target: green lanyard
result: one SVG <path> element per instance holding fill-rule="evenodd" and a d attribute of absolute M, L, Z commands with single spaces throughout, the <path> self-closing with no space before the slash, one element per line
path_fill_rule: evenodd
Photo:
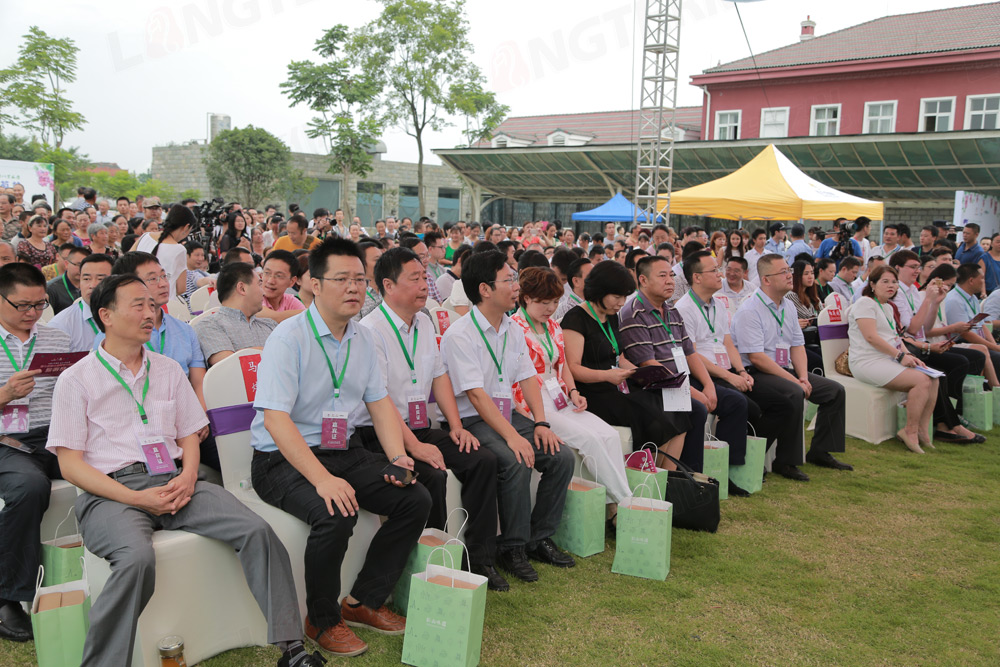
<path fill-rule="evenodd" d="M 670 338 L 671 343 L 675 342 L 670 326 L 664 321 L 657 310 L 649 306 L 650 310 L 663 327 L 667 332 Z M 638 291 L 636 293 L 636 299 L 645 305 L 646 305 Z M 712 328 L 714 334 L 714 327 L 713 329 Z"/>
<path fill-rule="evenodd" d="M 310 310 L 306 310 L 306 316 L 318 344 L 325 357 L 334 387 L 334 397 L 339 399 L 340 393 L 340 388 L 343 382 L 347 365 L 349 361 L 351 345 L 351 339 L 348 340 L 346 354 L 338 379 L 332 363 L 319 334 Z"/>
<path fill-rule="evenodd" d="M 142 393 L 142 402 L 136 399 L 131 389 L 121 376 L 111 366 L 102 356 L 99 347 L 94 350 L 97 358 L 104 367 L 122 386 L 136 404 L 141 420 L 143 424 L 148 424 L 148 418 L 144 406 L 150 384 L 150 360 L 146 359 L 146 375 Z"/>
<path fill-rule="evenodd" d="M 417 379 L 414 360 L 415 358 L 419 331 L 416 326 L 416 321 L 414 318 L 413 332 L 412 355 L 407 350 L 401 334 L 399 330 L 388 313 L 385 309 L 383 304 L 379 304 L 379 308 L 394 331 L 407 363 L 411 371 L 411 379 L 413 384 L 417 384 Z"/>
<path fill-rule="evenodd" d="M 900 288 L 900 292 L 901 290 L 911 310 L 914 315 L 916 314 L 916 310 L 913 299 L 911 297 L 905 289 Z"/>
<path fill-rule="evenodd" d="M 854 295 L 854 290 L 851 284 L 846 281 L 845 279 L 838 275 L 837 278 L 839 278 L 845 285 L 850 291 L 852 298 Z"/>
<path fill-rule="evenodd" d="M 165 345 L 166 331 L 165 321 L 164 324 L 164 328 L 163 332 L 160 336 L 159 341 L 159 353 L 163 354 L 164 349 Z M 145 344 L 147 348 L 151 351 L 156 351 L 149 340 Z"/>
<path fill-rule="evenodd" d="M 577 304 L 582 304 L 583 300 L 573 292 L 571 291 L 569 294 L 569 299 Z"/>
<path fill-rule="evenodd" d="M 590 302 L 588 300 L 587 306 L 596 321 L 609 342 L 612 346 L 615 354 L 616 360 L 620 353 L 618 344 L 613 331 L 609 323 L 605 324 L 600 321 Z"/>
<path fill-rule="evenodd" d="M 469 310 L 473 323 L 474 323 L 483 341 L 486 346 L 495 365 L 498 373 L 498 378 L 501 383 L 503 382 L 502 360 L 505 355 L 507 343 L 507 331 L 504 335 L 504 340 L 501 357 L 499 362 L 493 350 L 475 316 L 474 310 Z"/>
<path fill-rule="evenodd" d="M 531 318 L 527 313 L 524 307 L 522 307 L 521 311 L 533 333 L 535 333 L 546 352 L 549 358 L 550 362 L 554 362 L 556 357 L 555 345 L 551 338 L 547 325 L 545 328 L 545 340 L 542 340 L 541 336 L 537 331 Z"/>
<path fill-rule="evenodd" d="M 895 323 L 888 315 L 885 311 L 884 307 L 881 303 L 876 300 L 882 312 L 885 317 L 887 322 L 892 330 L 894 335 L 898 333 L 896 329 Z"/>
<path fill-rule="evenodd" d="M 781 313 L 781 318 L 779 319 L 771 309 L 764 301 L 758 292 L 757 296 L 760 301 L 765 307 L 779 325 L 779 339 L 783 332 L 783 325 L 785 314 L 785 312 L 782 308 Z"/>
<path fill-rule="evenodd" d="M 15 372 L 19 372 L 22 368 L 18 364 L 14 358 L 4 338 L 0 338 L 0 346 L 1 344 Z M 23 363 L 27 366 L 27 362 L 31 355 L 35 344 L 37 340 L 37 334 L 32 339 L 26 354 L 25 354 Z"/>
<path fill-rule="evenodd" d="M 96 325 L 92 317 L 86 319 L 87 322 L 91 327 L 96 335 L 99 334 L 99 329 Z M 81 313 L 85 312 L 84 311 L 84 306 L 81 300 L 78 304 Z"/>
<path fill-rule="evenodd" d="M 67 293 L 71 300 L 75 298 L 73 295 L 67 280 L 66 273 L 62 274 L 62 281 L 67 292 Z"/>
<path fill-rule="evenodd" d="M 698 308 L 710 329 L 711 332 L 714 336 L 715 332 L 715 328 L 713 324 L 710 320 L 704 308 L 700 302 L 700 300 L 692 296 L 692 300 L 697 304 Z"/>
<path fill-rule="evenodd" d="M 375 295 L 372 291 L 370 287 L 366 287 L 366 295 L 374 301 L 378 301 Z"/>
<path fill-rule="evenodd" d="M 965 302 L 969 307 L 973 315 L 974 316 L 978 314 L 978 309 L 974 302 L 966 298 L 960 287 L 957 291 L 959 295 Z"/>

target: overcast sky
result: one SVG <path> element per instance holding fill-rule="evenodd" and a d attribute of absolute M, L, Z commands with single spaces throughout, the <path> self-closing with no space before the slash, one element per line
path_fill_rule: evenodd
<path fill-rule="evenodd" d="M 92 161 L 117 162 L 121 167 L 140 172 L 150 168 L 152 146 L 206 139 L 208 112 L 230 114 L 234 127 L 257 125 L 279 136 L 295 151 L 322 152 L 322 147 L 304 136 L 309 110 L 290 107 L 278 87 L 291 60 L 312 58 L 311 49 L 323 29 L 340 22 L 355 28 L 376 17 L 380 6 L 373 0 L 109 0 L 86 4 L 66 0 L 4 1 L 0 14 L 0 65 L 7 66 L 15 60 L 20 36 L 36 24 L 53 36 L 72 37 L 79 48 L 77 81 L 68 87 L 69 97 L 89 121 L 84 130 L 70 134 L 65 143 L 79 146 Z M 626 109 L 637 105 L 644 0 L 504 0 L 466 0 L 475 60 L 513 116 Z M 818 36 L 882 16 L 974 4 L 959 0 L 765 0 L 740 4 L 751 46 L 757 54 L 798 41 L 801 21 L 811 14 Z M 683 0 L 680 105 L 701 105 L 701 91 L 688 84 L 690 76 L 714 65 L 749 56 L 733 3 L 722 0 Z M 390 160 L 416 161 L 415 141 L 398 129 L 390 129 L 384 136 Z M 428 149 L 454 147 L 462 141 L 458 130 L 453 128 L 425 139 L 428 162 L 438 162 Z"/>

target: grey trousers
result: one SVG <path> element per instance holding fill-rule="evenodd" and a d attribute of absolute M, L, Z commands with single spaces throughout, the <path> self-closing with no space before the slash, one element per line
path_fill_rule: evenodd
<path fill-rule="evenodd" d="M 516 460 L 515 454 L 501 437 L 479 416 L 462 419 L 463 426 L 479 440 L 481 444 L 496 456 L 498 479 L 498 506 L 501 532 L 497 548 L 502 551 L 520 547 L 535 548 L 539 541 L 554 535 L 562 516 L 568 487 L 573 475 L 574 459 L 570 446 L 562 445 L 558 453 L 548 454 L 539 448 L 535 448 L 535 467 L 542 475 L 537 489 L 535 507 L 532 511 L 530 495 L 531 469 Z M 534 423 L 515 411 L 512 415 L 512 424 L 519 434 L 533 444 Z"/>
<path fill-rule="evenodd" d="M 92 553 L 111 562 L 111 576 L 90 610 L 90 627 L 85 644 L 82 666 L 131 665 L 137 619 L 154 593 L 155 563 L 152 535 L 155 530 L 183 530 L 225 542 L 236 550 L 250 589 L 268 622 L 268 642 L 273 643 L 302 639 L 302 626 L 289 558 L 283 546 L 266 522 L 221 487 L 205 482 L 197 482 L 190 502 L 174 515 L 154 516 L 141 509 L 87 493 L 76 499 L 76 512 L 85 545 Z M 134 491 L 165 485 L 175 474 L 152 476 L 141 473 L 122 477 L 117 480 Z"/>

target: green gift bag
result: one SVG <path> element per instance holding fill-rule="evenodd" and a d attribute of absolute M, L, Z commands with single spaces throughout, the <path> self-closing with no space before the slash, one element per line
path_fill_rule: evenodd
<path fill-rule="evenodd" d="M 649 485 L 658 495 L 660 500 L 665 500 L 666 487 L 668 480 L 668 470 L 656 466 L 649 470 L 647 461 L 639 462 L 639 454 L 645 449 L 651 450 L 654 462 L 657 452 L 656 447 L 648 444 L 625 457 L 625 471 L 630 490 L 634 494 L 637 487 L 651 479 L 655 482 Z M 630 467 L 630 463 L 634 465 L 642 465 L 641 469 Z"/>
<path fill-rule="evenodd" d="M 423 572 L 429 561 L 439 565 L 444 565 L 444 553 L 448 553 L 451 558 L 461 566 L 464 547 L 458 538 L 468 520 L 468 512 L 463 508 L 455 508 L 448 516 L 446 523 L 446 530 L 450 523 L 451 515 L 458 511 L 464 512 L 466 518 L 459 530 L 455 532 L 453 536 L 446 531 L 430 528 L 424 530 L 410 554 L 393 592 L 393 606 L 400 613 L 406 616 L 412 575 Z M 431 561 L 432 553 L 439 550 L 442 552 L 434 556 L 435 560 Z"/>
<path fill-rule="evenodd" d="M 964 379 L 962 389 L 963 393 L 976 393 L 984 391 L 986 384 L 986 380 L 984 376 L 974 375 L 969 374 Z"/>
<path fill-rule="evenodd" d="M 897 430 L 902 430 L 905 426 L 907 419 L 907 417 L 905 401 L 897 406 L 897 418 L 896 422 Z M 928 428 L 928 438 L 933 440 L 933 418 L 931 423 Z"/>
<path fill-rule="evenodd" d="M 719 481 L 719 499 L 723 500 L 728 498 L 729 466 L 729 445 L 718 439 L 704 442 L 703 463 L 702 473 Z"/>
<path fill-rule="evenodd" d="M 754 432 L 753 437 L 748 434 L 747 441 L 745 463 L 741 465 L 730 465 L 727 478 L 737 486 L 751 494 L 758 492 L 762 489 L 767 446 L 767 439 L 757 437 Z M 751 430 L 754 428 L 748 424 Z"/>
<path fill-rule="evenodd" d="M 992 429 L 993 425 L 993 392 L 978 391 L 973 393 L 963 392 L 963 415 L 974 428 L 987 431 Z"/>
<path fill-rule="evenodd" d="M 75 581 L 51 586 L 42 586 L 44 567 L 41 567 L 31 610 L 31 619 L 36 655 L 39 667 L 79 667 L 82 661 L 85 640 L 89 627 L 90 598 L 89 589 L 85 575 Z"/>
<path fill-rule="evenodd" d="M 487 579 L 482 576 L 440 565 L 427 564 L 423 572 L 412 575 L 402 653 L 402 663 L 422 667 L 472 667 L 479 664 L 481 651 L 487 587 Z"/>
<path fill-rule="evenodd" d="M 60 537 L 61 528 L 68 520 L 75 510 L 71 507 L 66 516 L 56 529 L 54 539 L 42 542 L 41 564 L 43 568 L 44 575 L 42 586 L 52 586 L 78 580 L 82 577 L 82 560 L 84 553 L 82 538 L 77 532 L 73 534 Z"/>
<path fill-rule="evenodd" d="M 993 406 L 994 424 L 1000 423 L 1000 390 L 995 389 L 990 393 L 992 394 Z"/>
<path fill-rule="evenodd" d="M 558 546 L 580 557 L 586 557 L 605 551 L 605 522 L 606 488 L 597 482 L 574 476 L 571 480 L 567 493 L 561 520 L 553 538 Z"/>
<path fill-rule="evenodd" d="M 656 580 L 664 580 L 669 572 L 672 522 L 672 503 L 652 497 L 653 492 L 648 484 L 641 484 L 638 490 L 639 495 L 625 499 L 618 507 L 616 549 L 612 567 L 614 573 Z M 650 497 L 641 497 L 644 492 Z"/>
<path fill-rule="evenodd" d="M 807 400 L 806 399 L 804 410 L 804 423 L 808 426 L 816 415 L 818 411 L 818 405 Z"/>

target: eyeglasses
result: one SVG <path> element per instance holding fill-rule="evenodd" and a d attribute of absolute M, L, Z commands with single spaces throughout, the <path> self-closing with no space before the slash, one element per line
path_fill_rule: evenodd
<path fill-rule="evenodd" d="M 517 276 L 506 279 L 490 281 L 490 284 L 493 284 L 495 286 L 499 283 L 504 283 L 510 285 L 512 285 L 518 282 Z"/>
<path fill-rule="evenodd" d="M 765 274 L 765 277 L 769 277 L 777 275 L 784 275 L 786 276 L 791 274 L 792 273 L 792 269 L 788 268 L 786 268 L 782 270 L 771 274 Z"/>
<path fill-rule="evenodd" d="M 700 271 L 694 272 L 697 274 L 701 274 L 712 273 L 719 274 L 723 273 L 723 269 L 721 267 L 718 267 L 704 271 Z"/>
<path fill-rule="evenodd" d="M 338 277 L 334 278 L 316 277 L 317 280 L 324 281 L 324 280 L 333 283 L 338 288 L 343 289 L 347 287 L 349 283 L 362 288 L 366 287 L 368 284 L 368 278 L 358 278 Z"/>
<path fill-rule="evenodd" d="M 168 276 L 164 273 L 159 274 L 159 275 L 143 279 L 143 282 L 148 286 L 154 286 L 162 282 L 168 282 Z"/>
<path fill-rule="evenodd" d="M 12 302 L 4 295 L 3 299 L 20 313 L 26 313 L 33 309 L 39 312 L 43 311 L 50 305 L 48 300 L 36 303 L 20 304 L 16 304 Z"/>
<path fill-rule="evenodd" d="M 272 279 L 278 280 L 280 281 L 289 279 L 289 274 L 281 273 L 275 273 L 268 270 L 262 271 L 262 276 L 265 280 Z"/>

